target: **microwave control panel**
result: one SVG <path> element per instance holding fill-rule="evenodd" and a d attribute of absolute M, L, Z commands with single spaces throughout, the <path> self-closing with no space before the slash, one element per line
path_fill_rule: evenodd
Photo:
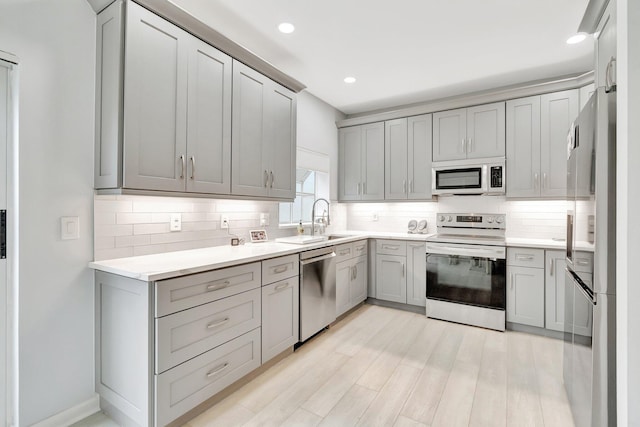
<path fill-rule="evenodd" d="M 503 167 L 501 166 L 491 166 L 490 169 L 490 188 L 502 188 L 503 186 Z"/>

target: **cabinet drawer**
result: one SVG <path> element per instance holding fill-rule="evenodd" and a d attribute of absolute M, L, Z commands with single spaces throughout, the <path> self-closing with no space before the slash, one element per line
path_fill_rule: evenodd
<path fill-rule="evenodd" d="M 260 263 L 248 264 L 175 278 L 155 282 L 156 292 L 156 317 L 159 317 L 197 306 L 236 294 L 260 287 L 261 282 Z"/>
<path fill-rule="evenodd" d="M 581 251 L 578 251 L 575 256 L 574 267 L 575 271 L 591 273 L 593 272 L 593 253 Z"/>
<path fill-rule="evenodd" d="M 507 248 L 507 265 L 527 267 L 544 268 L 544 249 L 522 248 Z"/>
<path fill-rule="evenodd" d="M 217 393 L 260 366 L 261 362 L 261 333 L 259 327 L 241 336 L 155 377 L 156 381 L 156 425 L 162 426 L 167 424 Z"/>
<path fill-rule="evenodd" d="M 297 254 L 262 261 L 262 284 L 264 285 L 276 282 L 291 277 L 299 275 L 299 255 Z"/>
<path fill-rule="evenodd" d="M 354 256 L 354 252 L 353 243 L 344 244 L 335 246 L 334 250 L 336 254 L 335 262 L 337 263 L 345 260 L 350 259 Z"/>
<path fill-rule="evenodd" d="M 157 319 L 156 320 L 156 373 L 161 373 L 172 367 L 222 344 L 261 325 L 261 291 L 260 288 Z"/>
<path fill-rule="evenodd" d="M 360 240 L 362 241 L 357 241 L 353 243 L 353 256 L 356 257 L 362 256 L 367 254 L 368 252 L 368 241 L 366 240 Z"/>
<path fill-rule="evenodd" d="M 402 241 L 394 240 L 380 240 L 380 239 L 376 241 L 376 253 L 379 254 L 397 255 L 404 256 L 406 255 L 406 242 Z"/>

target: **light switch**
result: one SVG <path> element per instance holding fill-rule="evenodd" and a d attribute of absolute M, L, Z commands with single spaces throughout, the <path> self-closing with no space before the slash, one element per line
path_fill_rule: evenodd
<path fill-rule="evenodd" d="M 181 214 L 179 213 L 175 213 L 170 215 L 170 231 L 181 231 Z"/>
<path fill-rule="evenodd" d="M 79 239 L 79 217 L 75 216 L 73 217 L 61 217 L 61 240 L 72 240 Z"/>
<path fill-rule="evenodd" d="M 269 223 L 270 217 L 269 213 L 260 213 L 260 226 L 269 226 Z"/>

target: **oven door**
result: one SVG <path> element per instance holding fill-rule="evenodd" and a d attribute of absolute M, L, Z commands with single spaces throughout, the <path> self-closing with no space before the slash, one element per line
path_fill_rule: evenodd
<path fill-rule="evenodd" d="M 427 243 L 426 265 L 427 285 L 426 295 L 429 299 L 476 306 L 500 310 L 505 310 L 506 304 L 506 252 L 504 247 L 480 246 L 476 245 Z"/>

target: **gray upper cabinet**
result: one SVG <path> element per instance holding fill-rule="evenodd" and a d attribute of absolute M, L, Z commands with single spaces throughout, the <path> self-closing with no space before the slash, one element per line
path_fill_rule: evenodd
<path fill-rule="evenodd" d="M 440 161 L 495 157 L 505 157 L 505 102 L 499 102 L 460 109 L 433 113 L 433 161 Z"/>
<path fill-rule="evenodd" d="M 378 201 L 384 199 L 384 122 L 339 129 L 339 201 Z"/>
<path fill-rule="evenodd" d="M 432 118 L 431 114 L 399 119 L 385 122 L 385 200 L 408 200 L 431 199 Z"/>
<path fill-rule="evenodd" d="M 117 0 L 98 15 L 97 49 L 95 183 L 97 189 L 121 189 L 228 195 L 255 196 L 289 200 L 295 198 L 295 123 L 296 101 L 294 93 L 239 63 L 234 63 L 231 57 L 135 3 Z"/>
<path fill-rule="evenodd" d="M 507 197 L 540 198 L 538 197 L 553 198 L 566 196 L 566 137 L 571 123 L 578 115 L 578 89 L 507 101 L 507 121 L 506 125 L 507 141 Z"/>
<path fill-rule="evenodd" d="M 296 101 L 293 93 L 238 61 L 234 61 L 232 153 L 232 193 L 238 195 L 291 199 L 295 198 L 295 115 Z"/>

